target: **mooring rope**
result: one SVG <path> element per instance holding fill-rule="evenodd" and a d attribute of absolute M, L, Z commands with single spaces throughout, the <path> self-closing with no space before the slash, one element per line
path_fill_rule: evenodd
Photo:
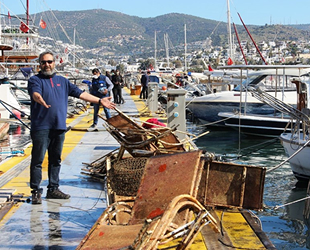
<path fill-rule="evenodd" d="M 309 196 L 302 198 L 288 203 L 281 205 L 275 206 L 274 209 L 276 210 L 282 207 L 283 207 L 294 204 L 300 202 L 304 200 L 306 200 L 310 198 L 310 196 Z"/>
<path fill-rule="evenodd" d="M 310 140 L 308 140 L 304 145 L 295 152 L 289 157 L 285 160 L 276 166 L 267 170 L 266 169 L 266 173 L 271 172 L 275 170 L 280 167 L 291 159 L 295 156 L 310 143 Z"/>

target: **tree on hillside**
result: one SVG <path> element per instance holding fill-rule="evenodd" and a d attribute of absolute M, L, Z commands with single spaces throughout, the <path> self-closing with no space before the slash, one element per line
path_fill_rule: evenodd
<path fill-rule="evenodd" d="M 140 64 L 141 64 L 139 68 L 139 69 L 143 70 L 147 70 L 153 67 L 155 67 L 155 63 L 154 59 L 149 59 L 149 58 L 145 60 L 139 60 Z"/>

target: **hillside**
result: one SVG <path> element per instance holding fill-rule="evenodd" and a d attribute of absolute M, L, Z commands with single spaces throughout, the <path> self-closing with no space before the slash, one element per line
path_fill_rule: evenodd
<path fill-rule="evenodd" d="M 184 24 L 186 24 L 187 36 L 187 41 L 188 45 L 198 41 L 204 41 L 210 36 L 214 46 L 219 45 L 225 45 L 227 42 L 227 25 L 214 20 L 206 19 L 189 15 L 174 13 L 164 15 L 153 18 L 142 18 L 135 16 L 131 16 L 116 12 L 99 9 L 94 10 L 76 11 L 55 11 L 53 12 L 57 19 L 53 18 L 50 12 L 37 13 L 36 16 L 42 16 L 47 23 L 47 29 L 40 29 L 41 36 L 47 36 L 67 42 L 68 41 L 58 23 L 58 21 L 71 38 L 73 37 L 73 29 L 76 29 L 77 38 L 77 43 L 87 49 L 92 48 L 100 48 L 100 53 L 127 54 L 143 54 L 154 50 L 154 33 L 157 32 L 157 48 L 164 51 L 164 34 L 167 33 L 170 41 L 169 48 L 180 46 L 180 48 L 184 48 Z M 278 25 L 252 26 L 248 27 L 252 35 L 256 42 L 265 41 L 303 40 L 310 41 L 310 32 L 309 25 L 289 25 L 291 26 Z M 241 40 L 251 41 L 242 25 L 236 25 Z M 56 30 L 58 34 L 54 34 Z"/>

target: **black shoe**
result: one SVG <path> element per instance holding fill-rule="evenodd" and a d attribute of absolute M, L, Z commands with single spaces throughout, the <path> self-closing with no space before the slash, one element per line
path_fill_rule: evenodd
<path fill-rule="evenodd" d="M 93 124 L 89 127 L 92 128 L 96 128 L 97 126 L 97 124 Z"/>
<path fill-rule="evenodd" d="M 47 193 L 46 198 L 49 199 L 69 199 L 70 197 L 70 195 L 68 194 L 63 193 L 62 191 L 58 189 L 53 189 L 55 190 L 48 190 Z"/>
<path fill-rule="evenodd" d="M 42 204 L 42 202 L 41 193 L 38 191 L 33 190 L 32 193 L 32 204 Z"/>

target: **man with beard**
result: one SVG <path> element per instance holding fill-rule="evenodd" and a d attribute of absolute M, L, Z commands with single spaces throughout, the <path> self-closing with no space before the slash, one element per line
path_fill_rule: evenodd
<path fill-rule="evenodd" d="M 88 102 L 100 104 L 105 107 L 114 109 L 115 105 L 110 101 L 111 97 L 101 98 L 96 97 L 80 89 L 64 77 L 56 75 L 55 70 L 55 62 L 53 52 L 44 52 L 39 56 L 40 72 L 36 75 L 31 77 L 28 82 L 28 91 L 31 98 L 31 137 L 33 145 L 31 156 L 30 173 L 30 187 L 32 190 L 32 204 L 42 204 L 41 196 L 43 189 L 39 187 L 42 179 L 42 164 L 46 151 L 48 151 L 48 182 L 46 199 L 69 199 L 70 195 L 63 193 L 59 188 L 59 175 L 61 164 L 61 156 L 66 129 L 66 123 L 68 100 L 68 96 L 76 97 Z"/>

